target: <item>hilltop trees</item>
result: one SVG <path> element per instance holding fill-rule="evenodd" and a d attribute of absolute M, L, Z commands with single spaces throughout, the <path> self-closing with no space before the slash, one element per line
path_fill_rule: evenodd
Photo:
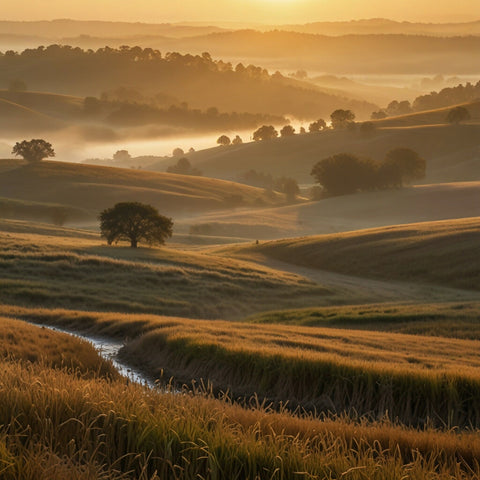
<path fill-rule="evenodd" d="M 327 126 L 325 121 L 322 119 L 318 119 L 317 121 L 313 122 L 309 125 L 309 133 L 318 132 L 321 130 L 326 129 Z"/>
<path fill-rule="evenodd" d="M 285 125 L 280 131 L 280 135 L 283 137 L 293 136 L 295 133 L 295 128 L 290 125 Z"/>
<path fill-rule="evenodd" d="M 153 206 L 136 202 L 125 202 L 118 203 L 113 207 L 102 211 L 99 216 L 101 233 L 101 236 L 106 239 L 108 244 L 122 240 L 129 241 L 132 248 L 137 248 L 139 242 L 144 241 L 150 244 L 164 244 L 166 239 L 172 236 L 173 226 L 173 221 L 169 218 L 161 215 Z"/>
<path fill-rule="evenodd" d="M 419 156 L 417 152 L 407 148 L 395 148 L 387 153 L 383 162 L 378 163 L 368 158 L 362 158 L 353 154 L 345 153 L 337 154 L 317 162 L 314 166 L 311 173 L 319 184 L 322 185 L 326 194 L 334 196 L 354 193 L 358 191 L 365 191 L 397 187 L 424 178 L 426 166 L 425 160 Z"/>
<path fill-rule="evenodd" d="M 264 125 L 258 129 L 253 133 L 253 137 L 254 141 L 264 141 L 273 139 L 278 137 L 278 133 L 274 127 L 275 126 L 269 125 L 271 126 Z"/>
<path fill-rule="evenodd" d="M 17 156 L 21 156 L 27 161 L 32 163 L 40 161 L 48 157 L 54 157 L 55 155 L 54 149 L 53 149 L 51 144 L 42 139 L 33 139 L 30 141 L 25 140 L 16 143 L 12 150 L 12 154 L 14 154 Z"/>
<path fill-rule="evenodd" d="M 226 135 L 221 135 L 217 140 L 217 144 L 221 146 L 227 146 L 231 144 L 231 139 Z"/>

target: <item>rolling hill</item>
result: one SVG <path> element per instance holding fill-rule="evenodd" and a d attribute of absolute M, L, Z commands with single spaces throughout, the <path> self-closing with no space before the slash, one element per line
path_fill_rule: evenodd
<path fill-rule="evenodd" d="M 269 242 L 251 247 L 237 247 L 241 251 L 264 255 L 293 264 L 367 278 L 377 278 L 415 282 L 424 282 L 465 289 L 480 290 L 480 217 L 411 224 L 319 236 L 314 236 Z"/>
<path fill-rule="evenodd" d="M 188 155 L 189 160 L 206 175 L 214 177 L 235 180 L 250 169 L 279 176 L 283 175 L 293 177 L 301 183 L 312 184 L 314 179 L 310 175 L 313 165 L 320 160 L 334 154 L 346 152 L 371 157 L 376 160 L 382 160 L 388 151 L 397 147 L 411 147 L 427 160 L 427 183 L 480 180 L 479 142 L 480 134 L 480 124 L 452 125 L 424 125 L 416 126 L 412 123 L 432 114 L 431 112 L 414 115 L 383 120 L 387 122 L 403 122 L 404 127 L 383 126 L 380 122 L 376 131 L 370 135 L 362 135 L 360 131 L 338 130 L 330 130 L 318 133 L 286 137 L 268 141 L 249 143 L 237 146 L 219 147 L 198 151 Z M 165 161 L 148 167 L 154 170 L 164 171 L 166 167 Z M 444 117 L 441 111 L 438 118 Z"/>
<path fill-rule="evenodd" d="M 317 202 L 263 209 L 213 213 L 187 218 L 180 223 L 190 227 L 191 231 L 204 234 L 241 237 L 252 239 L 271 239 L 304 235 L 324 234 L 400 224 L 480 216 L 480 182 L 422 185 L 395 190 L 363 193 L 327 198 Z"/>
<path fill-rule="evenodd" d="M 163 173 L 159 174 L 144 171 L 48 161 L 31 164 L 18 161 L 17 168 L 12 168 L 12 161 L 0 161 L 0 172 L 2 163 L 6 163 L 5 170 L 0 175 L 0 187 L 3 197 L 30 202 L 52 203 L 65 206 L 78 208 L 89 212 L 93 219 L 99 211 L 120 201 L 141 201 L 158 207 L 163 214 L 176 216 L 184 212 L 207 211 L 243 205 L 259 205 L 278 204 L 283 202 L 283 196 L 279 195 L 268 198 L 261 189 L 215 179 Z"/>
<path fill-rule="evenodd" d="M 404 115 L 396 116 L 374 121 L 372 122 L 379 127 L 400 127 L 409 128 L 415 126 L 443 125 L 447 124 L 446 118 L 451 109 L 460 106 L 466 108 L 469 112 L 471 117 L 472 118 L 465 123 L 472 124 L 480 124 L 480 101 L 475 101 L 473 102 L 465 103 L 441 108 L 417 112 Z"/>

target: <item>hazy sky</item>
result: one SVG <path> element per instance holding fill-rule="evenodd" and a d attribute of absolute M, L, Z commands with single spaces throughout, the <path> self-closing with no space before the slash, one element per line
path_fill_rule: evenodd
<path fill-rule="evenodd" d="M 327 20 L 346 20 L 358 18 L 386 17 L 400 20 L 443 21 L 462 21 L 480 19 L 480 0 L 292 0 L 135 0 L 2 0 L 1 5 L 0 18 L 8 20 L 31 20 L 63 18 L 115 20 L 151 22 L 198 21 L 222 21 L 264 23 L 278 23 L 307 22 Z"/>

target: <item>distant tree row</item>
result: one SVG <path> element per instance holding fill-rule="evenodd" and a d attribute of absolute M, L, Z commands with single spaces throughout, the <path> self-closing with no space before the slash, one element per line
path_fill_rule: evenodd
<path fill-rule="evenodd" d="M 199 109 L 189 109 L 186 103 L 179 105 L 171 105 L 167 108 L 161 108 L 153 104 L 138 103 L 131 100 L 127 101 L 98 99 L 94 97 L 85 97 L 83 111 L 89 117 L 95 117 L 109 124 L 119 126 L 137 126 L 149 124 L 166 124 L 174 126 L 191 127 L 196 129 L 241 128 L 249 128 L 265 122 L 278 122 L 285 121 L 284 117 L 264 114 L 238 113 L 222 113 L 215 107 L 211 107 L 203 111 Z"/>
<path fill-rule="evenodd" d="M 244 144 L 242 138 L 238 135 L 237 135 L 232 139 L 226 135 L 221 135 L 217 140 L 217 144 L 221 146 L 238 145 Z"/>
<path fill-rule="evenodd" d="M 314 165 L 311 174 L 323 188 L 326 195 L 331 196 L 349 194 L 361 191 L 395 188 L 425 178 L 426 162 L 417 152 L 410 149 L 400 147 L 389 151 L 382 162 L 376 162 L 369 158 L 363 158 L 353 154 L 343 153 L 331 156 L 320 161 Z"/>
<path fill-rule="evenodd" d="M 293 136 L 296 132 L 295 128 L 290 125 L 286 125 L 278 132 L 273 125 L 264 125 L 253 132 L 253 141 L 259 141 L 272 140 L 280 136 L 285 137 Z M 331 129 L 342 129 L 356 126 L 355 125 L 355 115 L 351 110 L 337 109 L 330 115 L 331 125 Z M 308 131 L 312 133 L 330 129 L 324 119 L 319 119 L 309 124 Z M 299 133 L 304 135 L 306 132 L 305 128 L 301 126 Z"/>
<path fill-rule="evenodd" d="M 443 89 L 438 92 L 432 92 L 428 94 L 419 96 L 411 103 L 407 100 L 399 101 L 395 100 L 389 103 L 389 105 L 383 109 L 376 111 L 371 114 L 371 119 L 375 120 L 388 117 L 441 108 L 459 104 L 471 102 L 480 99 L 480 81 L 474 85 L 469 82 L 464 85 L 460 84 L 454 87 L 448 87 Z"/>

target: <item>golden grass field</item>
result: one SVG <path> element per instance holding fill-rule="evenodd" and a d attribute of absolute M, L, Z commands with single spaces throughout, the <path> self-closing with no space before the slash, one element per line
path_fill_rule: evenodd
<path fill-rule="evenodd" d="M 0 325 L 0 345 L 3 353 L 0 372 L 0 453 L 1 478 L 16 480 L 31 478 L 67 479 L 143 479 L 246 478 L 256 479 L 311 478 L 400 478 L 473 479 L 480 473 L 478 461 L 480 446 L 478 434 L 474 432 L 408 428 L 383 420 L 377 423 L 355 422 L 347 418 L 323 417 L 266 408 L 253 400 L 249 408 L 199 392 L 187 394 L 154 392 L 101 372 L 102 362 L 83 341 L 4 317 Z M 150 344 L 154 335 L 186 334 L 183 327 L 191 328 L 192 352 L 197 334 L 201 333 L 201 342 L 224 343 L 228 348 L 239 349 L 228 339 L 217 334 L 233 326 L 225 322 L 214 323 L 177 319 L 173 321 L 152 317 L 147 320 L 156 326 L 142 341 Z M 247 341 L 245 346 L 264 352 L 261 340 L 271 342 L 280 332 L 290 338 L 289 327 L 280 327 L 274 332 L 260 326 L 256 331 L 245 326 L 237 326 Z M 112 322 L 114 315 L 90 313 L 97 318 L 98 324 L 122 325 L 130 329 L 136 324 L 143 329 L 142 321 L 125 316 Z M 334 340 L 361 338 L 346 331 L 324 330 Z M 64 326 L 75 313 L 51 312 L 51 319 Z M 77 364 L 84 358 L 90 366 L 88 378 L 74 365 L 75 370 L 66 366 L 71 361 Z M 36 337 L 43 353 L 40 360 L 31 356 L 32 340 Z M 1 314 L 26 316 L 27 310 L 2 308 Z M 442 353 L 421 351 L 419 338 L 419 353 L 426 358 L 430 353 L 441 363 Z M 312 340 L 308 328 L 296 334 Z M 379 341 L 376 348 L 388 351 L 388 346 Z M 401 336 L 390 339 L 391 347 Z M 207 336 L 203 338 L 202 327 L 204 322 Z M 31 310 L 31 321 L 39 310 Z M 366 355 L 357 347 L 355 355 Z M 446 348 L 456 348 L 454 342 Z M 354 342 L 349 348 L 355 352 Z M 469 342 L 458 342 L 462 347 Z"/>
<path fill-rule="evenodd" d="M 10 220 L 0 220 L 0 360 L 0 473 L 7 479 L 171 479 L 331 479 L 335 478 L 370 479 L 476 479 L 480 474 L 479 456 L 480 396 L 479 302 L 428 303 L 428 292 L 407 302 L 355 305 L 358 298 L 321 279 L 325 261 L 363 283 L 364 277 L 400 278 L 414 287 L 431 282 L 463 288 L 466 277 L 475 282 L 477 219 L 465 219 L 229 247 L 189 247 L 173 244 L 160 248 L 106 247 L 97 232 Z M 151 391 L 116 376 L 83 341 L 27 324 L 19 320 L 125 341 L 120 357 L 153 377 L 190 387 L 182 394 Z M 319 273 L 314 279 L 301 276 L 302 264 Z M 279 267 L 292 259 L 299 262 L 290 272 Z M 419 256 L 425 257 L 425 274 L 419 275 Z M 377 256 L 376 271 L 371 268 L 373 248 Z M 280 259 L 277 266 L 266 266 L 270 258 Z M 426 255 L 430 250 L 443 253 L 437 257 Z"/>

